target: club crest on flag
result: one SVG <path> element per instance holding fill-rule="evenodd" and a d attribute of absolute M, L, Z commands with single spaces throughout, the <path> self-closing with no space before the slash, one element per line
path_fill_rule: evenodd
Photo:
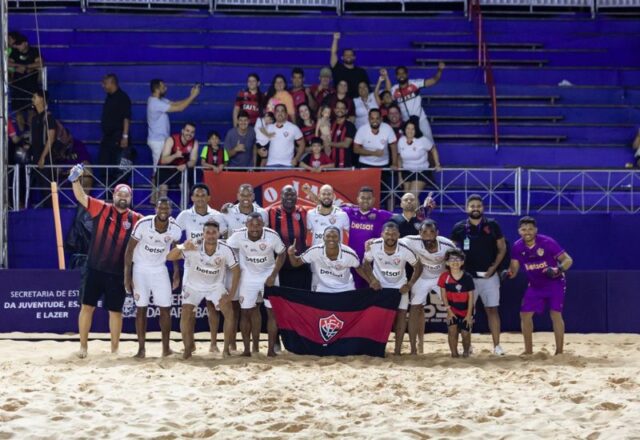
<path fill-rule="evenodd" d="M 328 342 L 339 333 L 339 331 L 343 328 L 344 322 L 336 317 L 335 314 L 333 314 L 327 317 L 319 319 L 319 328 L 320 334 L 322 338 L 325 342 Z"/>

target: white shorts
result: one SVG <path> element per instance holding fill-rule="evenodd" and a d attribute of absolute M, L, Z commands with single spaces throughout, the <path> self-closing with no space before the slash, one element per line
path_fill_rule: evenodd
<path fill-rule="evenodd" d="M 409 293 L 405 294 L 401 294 L 401 298 L 398 307 L 399 310 L 407 310 L 409 305 Z"/>
<path fill-rule="evenodd" d="M 419 278 L 412 287 L 411 292 L 411 296 L 410 305 L 426 305 L 427 297 L 431 291 L 435 291 L 439 298 L 438 278 Z"/>
<path fill-rule="evenodd" d="M 147 141 L 147 145 L 148 145 L 152 153 L 152 157 L 153 173 L 155 174 L 164 146 L 165 141 Z"/>
<path fill-rule="evenodd" d="M 475 289 L 474 302 L 480 297 L 485 308 L 486 307 L 498 307 L 500 303 L 500 283 L 498 275 L 496 274 L 487 279 L 483 278 L 474 278 Z"/>
<path fill-rule="evenodd" d="M 222 296 L 227 293 L 227 290 L 223 287 L 212 286 L 212 288 L 205 290 L 194 289 L 187 285 L 183 285 L 182 296 L 182 303 L 197 306 L 205 299 L 213 303 L 216 309 L 219 310 L 219 303 Z"/>
<path fill-rule="evenodd" d="M 269 275 L 263 276 L 252 274 L 246 272 L 242 274 L 238 289 L 241 309 L 250 309 L 255 307 L 258 303 L 263 302 L 264 286 L 265 282 Z M 265 307 L 271 308 L 271 304 L 268 300 L 264 300 Z M 279 278 L 276 276 L 275 285 L 279 286 Z"/>
<path fill-rule="evenodd" d="M 134 264 L 132 277 L 135 303 L 137 307 L 148 307 L 150 303 L 150 298 L 153 294 L 153 305 L 161 307 L 170 307 L 172 304 L 172 290 L 170 277 L 166 265 L 160 268 L 138 267 Z"/>

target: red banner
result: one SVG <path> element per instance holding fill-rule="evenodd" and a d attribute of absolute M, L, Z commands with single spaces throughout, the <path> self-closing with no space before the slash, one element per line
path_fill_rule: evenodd
<path fill-rule="evenodd" d="M 256 195 L 256 201 L 265 208 L 280 203 L 281 189 L 286 185 L 292 185 L 298 193 L 299 203 L 316 206 L 307 200 L 301 188 L 306 182 L 310 185 L 312 192 L 317 194 L 322 185 L 328 184 L 333 187 L 337 198 L 344 202 L 356 204 L 359 189 L 363 186 L 369 186 L 373 189 L 376 200 L 380 201 L 380 191 L 381 171 L 377 169 L 364 169 L 366 170 L 333 171 L 318 173 L 297 170 L 252 172 L 227 171 L 216 174 L 211 171 L 204 171 L 204 182 L 209 188 L 211 192 L 211 206 L 218 209 L 226 202 L 235 202 L 237 198 L 237 191 L 239 186 L 245 182 L 253 185 Z"/>

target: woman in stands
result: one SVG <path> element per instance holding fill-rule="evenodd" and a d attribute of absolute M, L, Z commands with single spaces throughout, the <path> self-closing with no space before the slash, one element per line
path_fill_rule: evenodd
<path fill-rule="evenodd" d="M 412 118 L 404 125 L 404 135 L 399 139 L 397 148 L 399 156 L 398 164 L 403 170 L 401 175 L 405 192 L 410 192 L 417 196 L 425 187 L 428 181 L 433 181 L 433 177 L 432 172 L 428 170 L 433 168 L 438 172 L 441 168 L 438 151 L 435 145 L 426 137 L 422 135 L 416 121 Z M 432 161 L 428 160 L 431 154 Z"/>
<path fill-rule="evenodd" d="M 368 82 L 363 81 L 358 84 L 358 97 L 354 98 L 355 114 L 355 125 L 357 129 L 369 123 L 368 117 L 369 115 L 369 110 L 379 108 L 381 103 L 375 93 L 370 93 Z"/>
<path fill-rule="evenodd" d="M 287 112 L 290 120 L 294 123 L 296 122 L 296 116 L 293 98 L 287 90 L 287 85 L 285 77 L 280 74 L 274 75 L 274 77 L 266 97 L 267 102 L 266 107 L 266 112 L 275 112 L 276 105 L 280 104 L 284 104 L 287 109 Z"/>
<path fill-rule="evenodd" d="M 311 140 L 316 136 L 316 122 L 312 116 L 310 108 L 307 104 L 301 104 L 297 107 L 298 121 L 298 125 L 303 135 L 305 142 L 305 144 L 308 148 L 311 144 Z"/>

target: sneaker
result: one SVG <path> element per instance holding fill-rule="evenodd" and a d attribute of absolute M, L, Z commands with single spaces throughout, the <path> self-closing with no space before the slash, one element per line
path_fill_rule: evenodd
<path fill-rule="evenodd" d="M 493 353 L 498 356 L 503 356 L 506 354 L 500 345 L 498 345 L 494 347 L 494 351 Z"/>

